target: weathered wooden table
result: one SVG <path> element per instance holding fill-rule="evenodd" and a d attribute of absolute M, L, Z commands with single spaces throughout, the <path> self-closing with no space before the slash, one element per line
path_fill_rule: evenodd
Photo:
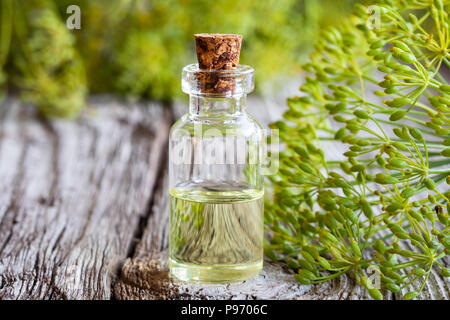
<path fill-rule="evenodd" d="M 325 284 L 313 286 L 300 285 L 294 279 L 290 270 L 283 264 L 266 261 L 263 273 L 255 279 L 227 285 L 189 285 L 173 281 L 169 278 L 166 260 L 168 243 L 167 148 L 168 131 L 179 109 L 152 103 L 145 104 L 120 103 L 116 98 L 98 97 L 91 100 L 91 108 L 75 121 L 39 119 L 33 107 L 19 103 L 16 99 L 8 99 L 0 106 L 0 299 L 364 299 L 368 297 L 365 291 L 346 276 Z M 272 101 L 253 98 L 251 112 L 263 125 L 280 116 L 280 107 L 285 101 Z M 425 299 L 450 299 L 449 283 L 440 279 L 438 273 L 433 272 L 420 298 Z M 396 296 L 386 295 L 390 300 Z"/>

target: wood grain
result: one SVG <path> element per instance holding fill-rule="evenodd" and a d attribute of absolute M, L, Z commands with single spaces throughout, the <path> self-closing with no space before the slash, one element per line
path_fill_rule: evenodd
<path fill-rule="evenodd" d="M 171 119 L 170 115 L 161 105 L 121 105 L 114 100 L 101 98 L 91 101 L 93 107 L 77 121 L 51 120 L 38 120 L 33 108 L 9 99 L 4 102 L 0 109 L 0 299 L 109 299 L 111 295 L 111 283 L 121 264 L 133 249 L 137 227 L 141 218 L 147 214 L 147 208 L 165 151 L 166 142 Z"/>

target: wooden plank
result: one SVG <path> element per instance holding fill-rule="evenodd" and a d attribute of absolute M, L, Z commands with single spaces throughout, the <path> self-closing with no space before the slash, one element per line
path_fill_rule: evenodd
<path fill-rule="evenodd" d="M 111 283 L 124 259 L 134 252 L 134 237 L 139 235 L 138 226 L 141 219 L 147 215 L 147 209 L 162 160 L 166 152 L 166 144 L 171 118 L 168 110 L 159 105 L 124 105 L 107 98 L 98 98 L 91 101 L 93 107 L 77 121 L 51 120 L 36 120 L 35 110 L 10 98 L 0 107 L 0 299 L 109 299 L 111 295 Z"/>

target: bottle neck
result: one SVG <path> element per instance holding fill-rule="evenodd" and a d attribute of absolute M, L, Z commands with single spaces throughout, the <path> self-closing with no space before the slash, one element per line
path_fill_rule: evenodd
<path fill-rule="evenodd" d="M 209 117 L 213 118 L 231 116 L 244 112 L 245 112 L 246 108 L 246 93 L 238 96 L 226 97 L 215 97 L 203 96 L 192 94 L 191 93 L 190 98 L 189 113 L 191 116 L 209 118 Z"/>

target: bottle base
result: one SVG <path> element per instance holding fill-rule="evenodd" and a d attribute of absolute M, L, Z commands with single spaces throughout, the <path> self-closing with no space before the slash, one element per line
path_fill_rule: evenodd
<path fill-rule="evenodd" d="M 235 282 L 247 280 L 256 276 L 262 271 L 263 263 L 262 258 L 260 261 L 247 264 L 231 265 L 209 265 L 209 266 L 185 263 L 181 263 L 173 259 L 169 259 L 170 273 L 175 278 L 182 281 L 207 284 L 215 284 Z"/>

